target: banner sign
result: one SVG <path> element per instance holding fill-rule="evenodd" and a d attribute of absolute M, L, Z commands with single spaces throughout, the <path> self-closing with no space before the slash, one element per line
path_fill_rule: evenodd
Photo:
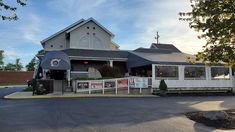
<path fill-rule="evenodd" d="M 77 89 L 88 89 L 89 87 L 89 82 L 77 82 Z"/>
<path fill-rule="evenodd" d="M 129 80 L 130 87 L 133 88 L 148 88 L 148 78 L 135 77 L 131 77 Z"/>
<path fill-rule="evenodd" d="M 102 81 L 92 81 L 91 84 L 91 88 L 96 89 L 102 89 L 103 88 L 103 84 Z"/>
<path fill-rule="evenodd" d="M 105 88 L 115 88 L 115 81 L 106 81 L 104 82 Z"/>
<path fill-rule="evenodd" d="M 127 88 L 128 86 L 128 79 L 120 79 L 122 80 L 118 80 L 118 88 Z"/>

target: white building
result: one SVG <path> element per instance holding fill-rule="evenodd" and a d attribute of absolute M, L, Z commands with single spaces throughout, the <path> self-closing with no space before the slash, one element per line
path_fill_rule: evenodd
<path fill-rule="evenodd" d="M 89 68 L 97 69 L 97 70 L 105 64 L 109 64 L 112 68 L 114 66 L 120 68 L 122 76 L 127 75 L 134 76 L 147 77 L 151 77 L 151 84 L 153 88 L 158 88 L 160 80 L 165 79 L 169 89 L 193 90 L 196 89 L 204 90 L 226 89 L 230 90 L 233 88 L 232 71 L 231 67 L 226 67 L 222 65 L 214 65 L 210 66 L 200 62 L 190 63 L 188 58 L 194 58 L 194 56 L 182 52 L 173 45 L 171 44 L 153 44 L 148 48 L 138 48 L 132 51 L 124 50 L 119 50 L 119 46 L 112 41 L 114 35 L 94 19 L 91 18 L 86 20 L 82 19 L 60 31 L 41 41 L 43 48 L 43 50 L 38 53 L 37 57 L 43 62 L 49 62 L 47 63 L 41 63 L 38 71 L 43 72 L 45 77 L 44 71 L 50 70 L 56 77 L 55 79 L 64 79 L 69 81 L 78 77 L 89 77 Z M 53 56 L 47 57 L 47 53 L 51 53 L 57 51 L 63 52 L 68 58 L 64 62 L 68 63 L 68 69 L 59 68 L 61 64 L 62 68 L 63 66 L 63 57 L 59 59 L 55 52 L 54 59 Z M 54 60 L 62 60 L 60 65 L 58 61 L 56 66 L 52 65 Z"/>

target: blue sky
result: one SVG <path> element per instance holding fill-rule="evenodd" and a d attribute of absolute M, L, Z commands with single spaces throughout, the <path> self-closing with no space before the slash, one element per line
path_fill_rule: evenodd
<path fill-rule="evenodd" d="M 198 33 L 188 27 L 188 23 L 177 20 L 179 19 L 178 13 L 181 11 L 190 11 L 191 9 L 189 0 L 27 0 L 27 6 L 23 7 L 18 6 L 17 14 L 21 18 L 17 21 L 0 21 L 0 49 L 5 50 L 5 63 L 14 62 L 16 58 L 21 58 L 23 65 L 26 65 L 40 49 L 42 49 L 40 41 L 54 33 L 77 21 L 82 18 L 86 19 L 90 17 L 94 18 L 113 33 L 115 36 L 114 41 L 119 44 L 121 49 L 131 50 L 140 47 L 149 47 L 152 42 L 155 42 L 154 37 L 156 31 L 159 31 L 160 37 L 160 43 L 171 43 L 181 50 L 186 53 L 194 54 L 201 50 L 202 45 L 206 42 L 197 38 Z M 2 0 L 8 3 L 13 1 L 11 0 Z"/>

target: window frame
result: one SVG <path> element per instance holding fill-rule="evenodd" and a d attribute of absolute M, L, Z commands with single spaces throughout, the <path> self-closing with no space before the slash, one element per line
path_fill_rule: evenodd
<path fill-rule="evenodd" d="M 230 67 L 218 66 L 211 66 L 210 69 L 210 74 L 211 80 L 230 80 L 231 77 L 230 72 Z M 212 76 L 212 68 L 224 68 L 228 69 L 228 72 L 229 78 L 216 78 Z"/>
<path fill-rule="evenodd" d="M 205 66 L 193 65 L 187 65 L 185 66 L 184 67 L 184 80 L 206 80 L 207 76 L 206 66 L 205 68 Z M 204 78 L 200 78 L 199 76 L 199 78 L 195 77 L 187 77 L 185 76 L 186 72 L 185 73 L 186 68 L 190 68 L 188 67 L 200 68 L 204 68 Z"/>
<path fill-rule="evenodd" d="M 162 79 L 167 80 L 179 80 L 179 65 L 155 65 L 155 72 L 154 70 L 155 74 L 155 80 L 160 80 Z M 157 77 L 156 70 L 157 72 L 157 66 L 165 67 L 163 66 L 168 67 L 176 67 L 177 71 L 177 73 L 176 77 Z"/>

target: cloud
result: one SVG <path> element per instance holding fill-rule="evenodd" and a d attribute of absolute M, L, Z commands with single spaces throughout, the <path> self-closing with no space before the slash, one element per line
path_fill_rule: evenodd
<path fill-rule="evenodd" d="M 125 39 L 124 41 L 121 41 L 121 47 L 125 49 L 129 49 L 138 48 L 135 46 L 145 47 L 149 47 L 151 43 L 156 42 L 154 38 L 156 31 L 159 31 L 160 37 L 160 43 L 168 43 L 173 44 L 177 47 L 184 52 L 194 54 L 201 50 L 203 45 L 205 41 L 197 39 L 198 33 L 189 28 L 188 23 L 184 22 L 178 20 L 179 16 L 178 13 L 181 11 L 186 11 L 190 10 L 190 6 L 188 1 L 174 1 L 170 0 L 160 1 L 149 0 L 149 1 L 143 3 L 142 5 L 135 14 L 132 14 L 130 19 L 135 19 L 131 25 L 135 27 L 136 31 L 129 35 L 129 39 Z"/>
<path fill-rule="evenodd" d="M 27 24 L 23 24 L 20 28 L 21 31 L 23 35 L 24 40 L 26 40 L 31 43 L 34 44 L 40 44 L 40 42 L 42 38 L 43 31 L 41 30 L 41 26 L 43 26 L 43 25 L 40 18 L 37 15 L 31 14 L 28 19 Z"/>

